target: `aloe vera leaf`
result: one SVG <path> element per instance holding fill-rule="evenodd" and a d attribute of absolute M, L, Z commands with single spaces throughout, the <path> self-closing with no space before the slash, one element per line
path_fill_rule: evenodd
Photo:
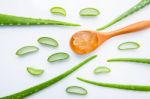
<path fill-rule="evenodd" d="M 97 86 L 101 86 L 105 87 L 114 88 L 128 90 L 141 91 L 150 91 L 150 86 L 146 85 L 148 86 L 144 85 L 135 85 L 125 84 L 121 84 L 109 83 L 101 82 L 97 82 L 89 80 L 83 78 L 77 77 L 77 79 L 86 83 L 92 84 Z"/>
<path fill-rule="evenodd" d="M 32 75 L 40 75 L 44 73 L 44 70 L 43 69 L 39 69 L 31 67 L 27 67 L 27 71 Z"/>
<path fill-rule="evenodd" d="M 129 9 L 125 12 L 123 13 L 112 21 L 105 25 L 97 29 L 98 31 L 101 30 L 105 29 L 109 27 L 123 19 L 132 14 L 136 12 L 150 4 L 150 0 L 141 0 L 141 1 Z"/>
<path fill-rule="evenodd" d="M 35 46 L 25 46 L 21 48 L 16 51 L 16 55 L 21 56 L 31 53 L 35 52 L 39 50 L 39 48 Z"/>
<path fill-rule="evenodd" d="M 60 21 L 47 19 L 42 19 L 32 18 L 22 17 L 10 15 L 2 14 L 0 14 L 0 26 L 14 26 L 19 25 L 17 26 L 24 25 L 56 25 L 71 26 L 81 26 L 78 24 L 72 23 Z"/>
<path fill-rule="evenodd" d="M 58 82 L 69 75 L 70 74 L 74 72 L 85 64 L 92 60 L 93 59 L 97 57 L 97 55 L 93 55 L 95 56 L 92 56 L 86 59 L 77 65 L 63 73 L 49 80 L 42 83 L 29 88 L 14 94 L 2 97 L 0 97 L 0 99 L 23 99 L 25 97 L 29 96 L 42 90 L 56 83 L 57 82 Z"/>
<path fill-rule="evenodd" d="M 132 62 L 141 63 L 150 64 L 150 59 L 148 58 L 111 58 L 113 59 L 108 59 L 107 62 Z"/>
<path fill-rule="evenodd" d="M 86 89 L 82 87 L 78 86 L 70 86 L 66 88 L 66 92 L 72 94 L 82 95 L 86 95 L 88 93 Z"/>
<path fill-rule="evenodd" d="M 53 62 L 61 60 L 64 60 L 69 58 L 69 54 L 62 52 L 57 52 L 59 53 L 55 53 L 49 56 L 48 58 L 48 62 Z"/>
<path fill-rule="evenodd" d="M 51 13 L 55 14 L 59 14 L 65 16 L 66 16 L 66 12 L 64 8 L 60 7 L 52 7 L 50 10 Z"/>

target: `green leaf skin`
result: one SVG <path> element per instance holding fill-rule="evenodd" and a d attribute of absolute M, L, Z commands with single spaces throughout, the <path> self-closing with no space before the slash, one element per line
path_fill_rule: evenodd
<path fill-rule="evenodd" d="M 150 59 L 146 58 L 148 59 L 144 58 L 111 58 L 113 59 L 108 59 L 107 62 L 132 62 L 141 63 L 150 64 Z"/>
<path fill-rule="evenodd" d="M 40 19 L 32 18 L 20 17 L 11 15 L 1 14 L 0 15 L 0 26 L 14 26 L 29 25 L 55 25 L 70 26 L 81 26 L 78 24 L 72 23 L 60 21 L 47 19 Z"/>
<path fill-rule="evenodd" d="M 88 58 L 72 68 L 65 72 L 47 81 L 37 85 L 24 90 L 14 94 L 3 97 L 0 97 L 0 99 L 23 99 L 23 98 L 38 92 L 45 88 L 46 88 L 52 85 L 66 77 L 70 74 L 74 72 L 85 64 L 92 60 L 93 59 L 97 57 L 97 55 L 93 55 L 95 56 L 92 56 Z"/>
<path fill-rule="evenodd" d="M 109 23 L 97 29 L 97 31 L 105 29 L 109 27 L 123 19 L 132 14 L 136 12 L 150 4 L 150 0 L 141 0 L 141 1 L 129 9 L 125 12 L 123 13 L 119 16 Z"/>
<path fill-rule="evenodd" d="M 101 82 L 97 82 L 89 80 L 84 79 L 79 77 L 77 77 L 77 79 L 86 83 L 92 84 L 97 86 L 101 86 L 105 87 L 114 88 L 128 90 L 141 91 L 150 91 L 150 86 L 142 85 L 136 85 L 122 84 L 108 83 Z"/>

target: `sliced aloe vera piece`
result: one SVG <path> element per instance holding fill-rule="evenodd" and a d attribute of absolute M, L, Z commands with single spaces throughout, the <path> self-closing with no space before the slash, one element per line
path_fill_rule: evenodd
<path fill-rule="evenodd" d="M 26 54 L 35 52 L 39 50 L 40 49 L 35 46 L 25 46 L 17 50 L 16 55 L 21 56 Z"/>
<path fill-rule="evenodd" d="M 38 69 L 31 67 L 27 67 L 27 70 L 30 74 L 35 75 L 40 75 L 44 73 L 44 70 L 40 69 Z"/>
<path fill-rule="evenodd" d="M 52 7 L 50 10 L 50 12 L 54 14 L 58 14 L 61 15 L 66 16 L 66 12 L 64 8 L 60 7 Z"/>
<path fill-rule="evenodd" d="M 141 46 L 136 42 L 123 42 L 125 43 L 121 43 L 118 47 L 119 50 L 126 50 L 137 49 Z"/>
<path fill-rule="evenodd" d="M 81 17 L 82 16 L 98 16 L 100 14 L 99 10 L 98 10 L 94 8 L 83 8 L 85 9 L 81 9 L 79 13 Z"/>
<path fill-rule="evenodd" d="M 107 73 L 111 72 L 111 71 L 108 67 L 102 66 L 100 66 L 94 69 L 94 74 Z"/>
<path fill-rule="evenodd" d="M 85 95 L 88 93 L 86 89 L 82 87 L 76 86 L 70 86 L 66 88 L 66 92 L 72 94 Z"/>
<path fill-rule="evenodd" d="M 38 42 L 43 45 L 46 45 L 56 47 L 58 46 L 58 42 L 54 39 L 49 37 L 42 37 L 38 39 Z"/>
<path fill-rule="evenodd" d="M 61 60 L 64 60 L 69 58 L 69 54 L 62 52 L 58 52 L 60 53 L 55 53 L 49 56 L 48 58 L 48 62 L 53 62 Z"/>

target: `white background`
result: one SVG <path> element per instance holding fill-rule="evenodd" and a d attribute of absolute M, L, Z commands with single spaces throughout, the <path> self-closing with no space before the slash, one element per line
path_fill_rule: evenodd
<path fill-rule="evenodd" d="M 66 78 L 50 87 L 31 96 L 27 97 L 27 99 L 68 99 L 109 99 L 142 99 L 149 99 L 150 93 L 148 92 L 143 92 L 127 91 L 123 90 L 100 87 L 84 83 L 76 79 L 77 76 L 97 81 L 116 83 L 131 84 L 135 84 L 150 85 L 150 66 L 146 64 L 128 63 L 107 63 L 106 60 L 110 58 L 117 57 L 139 57 L 150 58 L 150 29 L 148 29 L 131 34 L 124 35 L 113 38 L 109 40 L 95 51 L 87 55 L 81 56 L 74 54 L 71 50 L 68 43 L 71 35 L 77 31 L 85 29 L 89 29 L 94 30 L 99 27 L 107 23 L 132 6 L 141 0 L 0 0 L 0 13 L 22 16 L 34 17 L 47 18 L 54 19 L 79 23 L 83 26 L 79 27 L 72 27 L 50 26 L 40 26 L 6 27 L 0 27 L 0 96 L 4 96 L 20 91 L 29 87 L 35 85 L 52 78 L 77 64 L 89 56 L 96 54 L 98 54 L 97 58 Z M 149 20 L 150 6 L 147 7 L 121 21 L 109 28 L 104 31 L 114 30 L 135 22 L 142 20 Z M 71 56 L 69 60 L 53 63 L 47 63 L 47 58 L 51 53 L 62 51 L 69 53 Z M 26 57 L 19 57 L 15 55 L 16 50 L 21 47 L 26 45 L 34 45 L 40 48 L 39 52 L 25 56 Z M 37 43 L 37 39 L 42 36 L 47 36 L 55 38 L 59 43 L 60 46 L 57 48 L 50 48 L 42 46 Z M 101 13 L 100 16 L 91 18 L 83 18 L 78 15 L 79 10 L 86 7 L 94 7 L 100 10 Z M 65 93 L 65 88 L 71 85 L 76 85 L 84 87 L 87 89 L 89 94 L 85 96 L 72 95 Z M 119 51 L 117 48 L 118 44 L 128 41 L 135 41 L 141 43 L 141 48 L 136 50 L 124 51 Z M 50 14 L 49 9 L 54 6 L 60 6 L 65 8 L 67 12 L 67 16 L 66 17 L 55 15 Z M 41 68 L 45 70 L 44 74 L 40 76 L 36 77 L 29 74 L 26 70 L 26 66 L 31 66 L 37 68 Z M 107 66 L 111 68 L 112 72 L 108 74 L 98 75 L 93 75 L 93 69 L 98 66 Z"/>

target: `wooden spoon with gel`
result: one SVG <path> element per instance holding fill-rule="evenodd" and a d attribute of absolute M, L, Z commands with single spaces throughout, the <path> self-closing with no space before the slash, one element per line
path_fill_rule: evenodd
<path fill-rule="evenodd" d="M 132 24 L 128 26 L 115 31 L 104 33 L 105 32 L 100 32 L 88 30 L 85 30 L 77 32 L 72 36 L 70 42 L 70 46 L 73 51 L 78 54 L 85 54 L 89 53 L 93 51 L 101 45 L 102 45 L 102 43 L 111 38 L 115 36 L 117 36 L 123 34 L 131 33 L 141 30 L 145 29 L 150 27 L 150 20 L 145 20 L 147 21 L 143 21 Z"/>

